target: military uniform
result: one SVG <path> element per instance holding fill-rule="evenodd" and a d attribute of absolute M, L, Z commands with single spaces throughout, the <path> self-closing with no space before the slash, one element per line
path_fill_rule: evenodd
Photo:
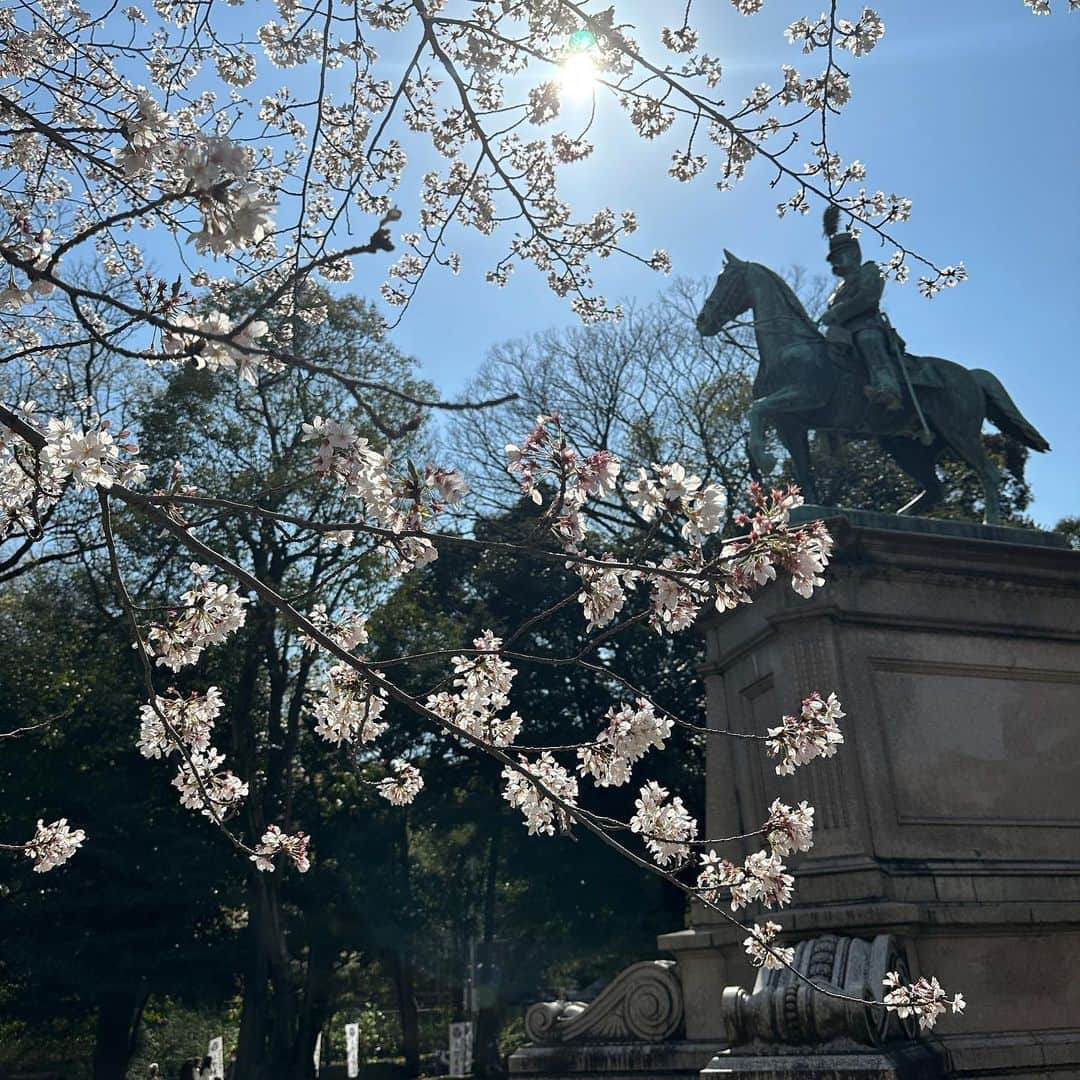
<path fill-rule="evenodd" d="M 869 381 L 864 390 L 872 403 L 884 405 L 891 410 L 902 408 L 902 403 L 896 363 L 891 350 L 886 325 L 879 306 L 884 287 L 884 279 L 877 263 L 872 261 L 861 262 L 861 252 L 857 240 L 848 232 L 830 236 L 829 262 L 835 262 L 838 255 L 844 257 L 851 255 L 853 269 L 844 275 L 841 282 L 829 298 L 826 311 L 820 320 L 823 325 L 841 328 L 849 333 L 855 349 L 866 365 Z"/>

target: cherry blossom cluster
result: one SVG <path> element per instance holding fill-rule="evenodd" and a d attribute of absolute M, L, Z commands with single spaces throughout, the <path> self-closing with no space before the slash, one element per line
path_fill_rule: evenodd
<path fill-rule="evenodd" d="M 34 535 L 40 531 L 40 521 L 48 509 L 55 504 L 62 494 L 62 485 L 47 462 L 4 424 L 0 422 L 0 542 L 13 532 Z M 20 418 L 32 424 L 37 404 L 31 400 L 21 403 L 15 411 Z"/>
<path fill-rule="evenodd" d="M 775 939 L 782 931 L 782 927 L 775 922 L 767 921 L 762 925 L 755 923 L 751 933 L 743 942 L 745 950 L 753 966 L 774 970 L 779 970 L 793 963 L 795 951 L 794 947 L 786 947 L 775 944 Z"/>
<path fill-rule="evenodd" d="M 695 890 L 702 900 L 716 907 L 729 895 L 731 909 L 735 911 L 758 900 L 767 908 L 781 907 L 790 902 L 794 880 L 781 859 L 791 854 L 808 851 L 813 845 L 813 808 L 804 800 L 794 808 L 776 799 L 770 805 L 767 819 L 759 831 L 769 844 L 768 849 L 750 853 L 740 865 L 720 856 L 712 847 L 700 855 Z M 839 737 L 834 718 L 843 715 L 834 694 L 830 696 L 828 706 L 816 692 L 804 701 L 804 711 L 816 715 L 813 703 L 820 703 L 831 715 L 831 731 Z M 773 940 L 756 926 L 755 935 L 747 939 L 747 950 L 755 959 L 768 953 L 750 948 L 753 941 L 759 950 Z M 831 756 L 838 744 L 835 739 L 828 743 L 830 755 L 816 753 L 810 756 Z M 774 739 L 770 738 L 766 743 L 771 753 Z M 770 729 L 771 736 L 782 729 Z"/>
<path fill-rule="evenodd" d="M 928 299 L 932 298 L 943 289 L 954 287 L 961 282 L 967 280 L 968 275 L 964 265 L 961 261 L 958 265 L 944 267 L 933 276 L 921 276 L 918 280 L 918 288 L 920 293 Z"/>
<path fill-rule="evenodd" d="M 452 506 L 458 504 L 469 491 L 461 472 L 429 464 L 419 471 L 409 462 L 404 472 L 398 475 L 392 471 L 390 451 L 377 452 L 365 438 L 357 434 L 353 425 L 317 416 L 311 422 L 303 424 L 302 440 L 317 443 L 314 469 L 317 475 L 334 477 L 348 496 L 362 501 L 366 515 L 375 526 L 396 534 L 421 530 Z M 427 564 L 437 558 L 438 551 L 428 538 L 415 536 L 396 536 L 381 545 L 392 573 L 404 573 Z"/>
<path fill-rule="evenodd" d="M 796 489 L 767 492 L 753 484 L 750 492 L 756 506 L 752 514 L 736 514 L 735 523 L 750 528 L 747 536 L 725 544 L 714 562 L 707 559 L 700 548 L 691 547 L 687 554 L 669 556 L 656 567 L 658 573 L 641 576 L 652 584 L 650 624 L 660 632 L 674 632 L 691 627 L 702 607 L 711 600 L 720 612 L 752 601 L 752 591 L 776 579 L 778 568 L 790 574 L 792 588 L 806 598 L 825 581 L 822 576 L 832 551 L 832 539 L 821 522 L 813 522 L 794 528 L 789 525 L 789 510 L 803 502 Z"/>
<path fill-rule="evenodd" d="M 594 742 L 581 747 L 577 751 L 580 761 L 578 773 L 592 775 L 599 787 L 620 786 L 629 782 L 633 767 L 651 748 L 662 749 L 671 733 L 673 722 L 669 716 L 658 716 L 652 703 L 640 697 L 634 706 L 612 707 L 605 716 L 607 723 Z"/>
<path fill-rule="evenodd" d="M 703 485 L 699 476 L 688 474 L 682 465 L 675 463 L 667 465 L 653 465 L 653 477 L 643 468 L 638 468 L 637 477 L 624 485 L 630 503 L 647 524 L 658 517 L 677 515 L 686 519 L 681 528 L 682 537 L 696 547 L 702 546 L 706 537 L 714 535 L 724 526 L 728 498 L 718 484 Z"/>
<path fill-rule="evenodd" d="M 792 589 L 808 599 L 815 589 L 824 583 L 823 574 L 832 552 L 832 538 L 821 522 L 813 522 L 793 532 L 789 531 L 790 512 L 805 502 L 796 486 L 767 492 L 755 482 L 749 491 L 755 507 L 752 513 L 741 512 L 736 515 L 736 524 L 750 529 L 746 543 L 729 545 L 724 552 L 735 561 L 737 574 L 760 585 L 775 578 L 777 565 L 791 574 Z"/>
<path fill-rule="evenodd" d="M 330 668 L 312 706 L 315 721 L 314 731 L 323 739 L 336 746 L 347 744 L 366 744 L 372 742 L 386 730 L 388 725 L 380 720 L 386 706 L 385 691 L 375 682 L 366 678 L 351 667 L 341 664 Z"/>
<path fill-rule="evenodd" d="M 780 726 L 768 729 L 767 749 L 770 756 L 781 758 L 775 769 L 777 775 L 792 775 L 797 767 L 804 765 L 818 757 L 831 758 L 844 740 L 837 721 L 845 716 L 834 692 L 825 700 L 815 691 L 804 700 L 799 717 L 785 715 Z"/>
<path fill-rule="evenodd" d="M 44 873 L 64 864 L 73 856 L 86 839 L 84 830 L 70 828 L 65 817 L 46 825 L 42 819 L 38 820 L 34 836 L 23 847 L 24 854 L 34 862 L 34 872 Z"/>
<path fill-rule="evenodd" d="M 394 761 L 391 766 L 391 774 L 376 783 L 377 793 L 395 806 L 403 806 L 411 804 L 424 786 L 422 774 L 413 764 L 402 761 Z"/>
<path fill-rule="evenodd" d="M 267 323 L 261 320 L 252 320 L 234 328 L 232 319 L 224 312 L 214 311 L 201 316 L 180 312 L 173 318 L 172 327 L 163 333 L 161 339 L 161 353 L 164 358 L 177 360 L 185 358 L 193 359 L 197 367 L 215 371 L 235 371 L 241 379 L 253 386 L 257 383 L 259 371 L 279 371 L 283 365 L 258 348 L 258 342 L 268 331 Z"/>
<path fill-rule="evenodd" d="M 171 784 L 178 790 L 181 805 L 219 822 L 233 813 L 248 794 L 248 784 L 224 767 L 225 755 L 211 744 L 214 724 L 224 704 L 219 688 L 213 685 L 202 693 L 194 691 L 185 696 L 172 688 L 165 697 L 157 694 L 140 708 L 140 729 L 136 744 L 143 757 L 158 759 L 177 755 L 177 772 Z M 206 647 L 222 642 L 244 624 L 246 600 L 235 588 L 209 579 L 210 567 L 193 562 L 190 566 L 197 583 L 180 597 L 181 607 L 169 612 L 168 622 L 152 625 L 145 634 L 147 652 L 156 659 L 156 664 L 178 671 L 197 662 Z"/>
<path fill-rule="evenodd" d="M 523 720 L 516 710 L 502 715 L 509 704 L 509 693 L 517 671 L 498 654 L 503 644 L 489 629 L 473 641 L 478 654 L 453 656 L 451 661 L 456 678 L 453 682 L 456 692 L 441 691 L 426 698 L 426 707 L 458 729 L 490 745 L 504 747 L 512 744 L 520 732 Z"/>
<path fill-rule="evenodd" d="M 45 227 L 34 230 L 27 216 L 17 215 L 11 222 L 12 234 L 0 241 L 8 256 L 8 281 L 6 286 L 0 290 L 0 310 L 15 312 L 27 305 L 50 297 L 55 287 L 44 275 L 49 268 L 49 255 L 51 248 L 52 229 Z M 20 269 L 19 277 L 26 279 L 24 285 L 17 284 L 16 266 Z"/>
<path fill-rule="evenodd" d="M 206 647 L 222 642 L 244 624 L 247 599 L 239 594 L 236 586 L 231 587 L 209 579 L 210 567 L 193 562 L 189 567 L 196 578 L 195 586 L 180 596 L 180 607 L 171 611 L 167 622 L 151 626 L 146 635 L 147 644 L 157 664 L 177 671 L 196 662 Z"/>
<path fill-rule="evenodd" d="M 902 1019 L 913 1016 L 917 1018 L 920 1029 L 932 1029 L 940 1016 L 950 1010 L 954 1014 L 962 1013 L 967 1005 L 959 992 L 949 999 L 936 978 L 921 977 L 913 983 L 906 983 L 902 975 L 894 971 L 885 975 L 884 984 L 888 991 L 882 1000 L 889 1011 L 893 1011 Z"/>
<path fill-rule="evenodd" d="M 603 449 L 585 457 L 569 445 L 558 414 L 541 415 L 522 444 L 507 444 L 508 471 L 519 479 L 522 493 L 540 506 L 550 493 L 544 516 L 552 533 L 571 555 L 582 555 L 586 532 L 585 506 L 590 498 L 600 500 L 620 492 L 648 527 L 664 521 L 681 523 L 679 531 L 689 548 L 657 563 L 619 564 L 609 553 L 588 561 L 575 559 L 566 564 L 581 576 L 583 587 L 578 597 L 590 629 L 607 626 L 625 606 L 628 591 L 643 583 L 650 585 L 650 624 L 659 632 L 676 632 L 691 627 L 703 606 L 712 600 L 720 611 L 749 601 L 752 590 L 775 579 L 778 567 L 790 573 L 793 588 L 805 597 L 823 583 L 823 573 L 831 555 L 832 539 L 820 521 L 793 528 L 789 524 L 790 511 L 803 503 L 797 488 L 767 492 L 758 485 L 752 485 L 753 512 L 737 514 L 734 520 L 750 529 L 747 537 L 724 545 L 717 564 L 707 559 L 702 545 L 725 526 L 727 498 L 718 484 L 705 484 L 679 464 L 654 465 L 651 473 L 642 468 L 619 488 L 621 462 Z"/>
<path fill-rule="evenodd" d="M 563 430 L 560 414 L 538 416 L 534 426 L 521 444 L 507 444 L 508 471 L 519 480 L 522 495 L 538 505 L 543 505 L 545 488 L 553 494 L 547 514 L 552 532 L 569 550 L 576 550 L 586 534 L 582 510 L 589 497 L 601 498 L 614 492 L 621 465 L 617 457 L 604 449 L 583 457 L 571 446 Z"/>
<path fill-rule="evenodd" d="M 206 751 L 193 750 L 177 764 L 177 773 L 171 784 L 178 790 L 181 805 L 187 809 L 197 810 L 206 817 L 221 819 L 234 811 L 249 792 L 248 784 L 229 770 L 221 769 L 226 756 L 211 745 Z"/>
<path fill-rule="evenodd" d="M 614 557 L 606 553 L 593 563 L 568 563 L 568 569 L 576 570 L 582 581 L 583 587 L 578 597 L 589 631 L 608 625 L 624 607 L 627 599 L 627 590 L 633 588 L 641 579 L 640 571 L 616 565 Z M 658 588 L 663 588 L 663 578 L 656 583 Z"/>
<path fill-rule="evenodd" d="M 651 781 L 642 787 L 635 803 L 635 812 L 630 821 L 630 831 L 641 835 L 649 852 L 660 866 L 664 867 L 681 862 L 688 857 L 690 849 L 689 843 L 697 836 L 698 826 L 694 818 L 690 815 L 679 796 L 675 796 L 668 803 L 669 791 L 655 781 Z"/>
<path fill-rule="evenodd" d="M 1050 0 L 1024 0 L 1024 4 L 1036 15 L 1051 15 L 1051 5 Z M 1080 10 L 1080 0 L 1068 0 L 1068 12 Z"/>
<path fill-rule="evenodd" d="M 584 457 L 571 446 L 563 430 L 559 414 L 538 416 L 535 426 L 521 444 L 507 444 L 505 451 L 509 460 L 508 471 L 519 479 L 522 494 L 542 506 L 545 488 L 552 492 L 550 514 L 552 531 L 569 550 L 576 550 L 586 535 L 582 511 L 588 500 L 608 497 L 615 493 L 622 467 L 618 457 L 603 449 Z M 630 504 L 647 524 L 659 518 L 685 518 L 681 530 L 683 538 L 697 547 L 723 527 L 727 506 L 726 495 L 718 484 L 703 485 L 699 477 L 687 474 L 682 464 L 653 465 L 654 476 L 639 468 L 636 478 L 621 485 Z"/>
<path fill-rule="evenodd" d="M 287 834 L 278 826 L 272 824 L 265 830 L 259 843 L 253 850 L 250 859 L 260 871 L 271 872 L 275 870 L 274 858 L 283 851 L 300 873 L 305 873 L 310 867 L 310 860 L 308 852 L 310 837 L 299 831 L 291 835 Z"/>
<path fill-rule="evenodd" d="M 107 489 L 111 487 L 116 475 L 119 456 L 119 448 L 106 427 L 88 431 L 76 430 L 72 421 L 53 418 L 48 421 L 45 447 L 43 457 L 54 478 L 61 480 L 70 476 L 77 490 L 98 486 Z"/>
<path fill-rule="evenodd" d="M 503 797 L 509 804 L 522 812 L 529 835 L 545 834 L 553 837 L 557 828 L 562 833 L 569 829 L 572 819 L 567 807 L 574 807 L 578 796 L 578 784 L 576 778 L 557 762 L 550 752 L 544 751 L 537 760 L 531 762 L 523 756 L 519 756 L 517 769 L 509 765 L 504 767 L 502 777 L 505 781 Z"/>
<path fill-rule="evenodd" d="M 205 693 L 192 692 L 186 698 L 173 688 L 168 698 L 156 694 L 154 702 L 140 707 L 140 730 L 137 745 L 142 756 L 156 759 L 168 756 L 181 745 L 187 747 L 189 751 L 204 754 L 209 750 L 215 721 L 224 705 L 220 690 L 212 685 Z"/>
<path fill-rule="evenodd" d="M 794 879 L 776 852 L 758 851 L 747 856 L 741 865 L 719 856 L 715 850 L 710 849 L 699 856 L 700 862 L 696 886 L 697 891 L 703 900 L 714 905 L 719 904 L 723 896 L 722 889 L 730 890 L 730 907 L 734 911 L 758 900 L 767 908 L 786 906 L 791 900 Z"/>
<path fill-rule="evenodd" d="M 865 6 L 856 22 L 839 17 L 832 26 L 829 16 L 823 14 L 815 20 L 801 18 L 790 24 L 785 32 L 788 42 L 801 45 L 804 54 L 825 48 L 831 44 L 846 50 L 859 57 L 871 51 L 884 36 L 885 26 L 878 12 Z"/>
<path fill-rule="evenodd" d="M 352 652 L 357 646 L 368 643 L 367 616 L 353 609 L 345 609 L 335 617 L 331 617 L 325 604 L 320 604 L 314 606 L 307 614 L 308 621 L 345 651 Z M 304 642 L 306 648 L 318 648 L 317 643 L 311 638 L 305 635 Z"/>
<path fill-rule="evenodd" d="M 814 809 L 804 801 L 794 808 L 788 806 L 775 799 L 769 809 L 769 816 L 763 828 L 768 843 L 773 852 L 779 856 L 786 856 L 796 852 L 808 851 L 813 845 L 813 825 Z"/>

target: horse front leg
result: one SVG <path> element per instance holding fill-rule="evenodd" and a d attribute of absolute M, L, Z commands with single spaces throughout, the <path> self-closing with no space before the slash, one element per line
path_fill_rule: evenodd
<path fill-rule="evenodd" d="M 810 504 L 818 503 L 811 462 L 807 427 L 802 421 L 792 416 L 788 416 L 776 421 L 777 431 L 782 443 L 790 455 L 792 472 L 806 502 Z"/>
<path fill-rule="evenodd" d="M 791 414 L 804 412 L 822 403 L 809 397 L 805 388 L 797 385 L 786 387 L 753 402 L 749 411 L 750 433 L 748 443 L 748 448 L 751 464 L 764 474 L 771 472 L 776 466 L 776 457 L 767 449 L 766 438 L 767 427 L 771 424 L 775 425 L 792 457 L 795 468 L 801 472 L 800 487 L 806 481 L 810 481 L 809 466 L 809 452 L 807 446 L 801 467 L 798 458 L 802 451 L 797 439 L 794 446 L 789 444 L 783 433 L 783 426 L 793 430 L 792 424 L 804 428 L 803 438 L 805 442 L 805 427 L 797 422 Z"/>
<path fill-rule="evenodd" d="M 777 464 L 776 457 L 767 449 L 766 436 L 769 419 L 768 403 L 771 399 L 767 397 L 754 401 L 749 410 L 749 426 L 748 453 L 752 469 L 762 476 L 770 474 Z"/>

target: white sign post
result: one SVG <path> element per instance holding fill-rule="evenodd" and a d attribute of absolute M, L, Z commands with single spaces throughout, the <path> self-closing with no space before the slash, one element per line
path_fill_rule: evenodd
<path fill-rule="evenodd" d="M 219 1036 L 210 1040 L 207 1053 L 211 1060 L 211 1075 L 218 1080 L 223 1080 L 224 1076 L 224 1066 L 223 1037 Z"/>
<path fill-rule="evenodd" d="M 469 1022 L 450 1023 L 450 1053 L 449 1076 L 454 1077 L 467 1077 L 471 1074 L 473 1051 L 473 1024 Z"/>
<path fill-rule="evenodd" d="M 313 1062 L 315 1075 L 319 1076 L 320 1066 L 321 1052 L 322 1032 L 320 1031 L 317 1035 L 314 1048 L 313 1057 Z"/>
<path fill-rule="evenodd" d="M 359 1074 L 359 1023 L 349 1023 L 345 1025 L 347 1061 L 347 1078 L 356 1078 Z"/>

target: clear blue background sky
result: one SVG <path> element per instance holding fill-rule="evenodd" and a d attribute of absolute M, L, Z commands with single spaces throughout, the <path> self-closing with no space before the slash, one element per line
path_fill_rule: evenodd
<path fill-rule="evenodd" d="M 887 288 L 885 307 L 914 350 L 993 370 L 1054 448 L 1052 454 L 1032 456 L 1027 473 L 1035 491 L 1034 517 L 1047 527 L 1066 514 L 1080 514 L 1080 419 L 1077 415 L 1080 322 L 1076 261 L 1080 229 L 1080 147 L 1076 110 L 1080 97 L 1080 14 L 1068 15 L 1060 0 L 1052 17 L 1032 16 L 1019 0 L 879 0 L 887 34 L 872 54 L 851 64 L 854 98 L 832 129 L 833 149 L 869 165 L 868 187 L 906 194 L 915 203 L 911 222 L 899 230 L 906 244 L 944 264 L 964 260 L 971 280 L 927 302 L 912 284 Z M 783 189 L 769 190 L 769 170 L 755 166 L 735 192 L 719 193 L 708 172 L 687 186 L 665 176 L 674 141 L 645 144 L 631 133 L 627 118 L 607 103 L 592 161 L 566 170 L 567 192 L 581 212 L 606 204 L 639 212 L 638 251 L 666 248 L 679 275 L 716 275 L 723 249 L 779 268 L 794 264 L 824 270 L 819 206 L 807 217 L 779 220 L 774 209 Z M 502 244 L 495 239 L 461 244 L 462 275 L 435 274 L 393 336 L 398 346 L 419 357 L 424 371 L 448 396 L 460 392 L 492 344 L 574 319 L 537 275 L 522 271 L 500 292 L 482 281 Z M 702 32 L 702 46 L 724 62 L 723 95 L 735 104 L 760 81 L 777 86 L 783 62 L 811 75 L 822 63 L 785 42 L 782 29 L 799 15 L 816 16 L 821 0 L 768 0 L 759 15 L 747 19 L 722 0 L 698 0 L 694 22 Z M 662 277 L 616 257 L 597 266 L 597 287 L 609 297 L 648 299 L 667 284 Z M 656 9 L 669 12 L 682 4 L 641 1 L 617 4 L 618 20 L 636 23 L 641 42 L 656 42 Z M 376 275 L 360 261 L 355 286 L 374 293 Z M 415 186 L 406 186 L 400 201 L 407 215 L 415 204 Z M 868 258 L 891 253 L 867 244 Z"/>

